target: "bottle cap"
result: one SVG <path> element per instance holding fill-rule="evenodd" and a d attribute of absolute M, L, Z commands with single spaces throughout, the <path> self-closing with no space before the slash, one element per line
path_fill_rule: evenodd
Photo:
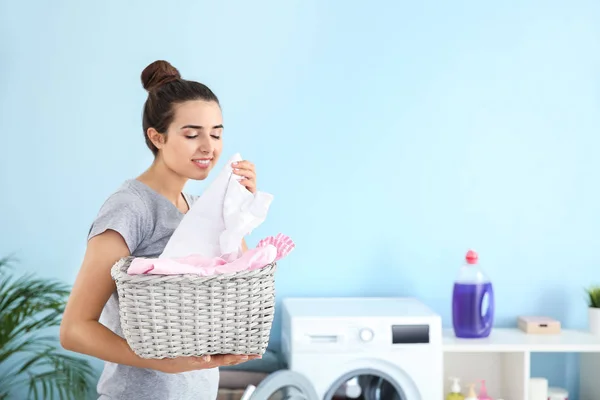
<path fill-rule="evenodd" d="M 459 380 L 459 378 L 453 377 L 448 378 L 452 381 L 453 381 L 451 388 L 451 392 L 454 393 L 460 393 L 461 391 Z"/>
<path fill-rule="evenodd" d="M 471 250 L 470 249 L 467 253 L 466 258 L 467 263 L 470 264 L 476 264 L 478 260 L 478 255 L 475 251 Z"/>

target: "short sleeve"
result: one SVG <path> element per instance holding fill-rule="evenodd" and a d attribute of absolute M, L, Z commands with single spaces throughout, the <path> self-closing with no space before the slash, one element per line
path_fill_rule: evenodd
<path fill-rule="evenodd" d="M 131 255 L 133 254 L 143 240 L 147 231 L 147 226 L 150 222 L 147 217 L 148 213 L 147 206 L 140 197 L 135 193 L 122 191 L 115 193 L 108 198 L 102 206 L 96 218 L 91 225 L 88 236 L 88 240 L 108 230 L 113 230 L 119 233 L 124 239 L 128 247 Z"/>

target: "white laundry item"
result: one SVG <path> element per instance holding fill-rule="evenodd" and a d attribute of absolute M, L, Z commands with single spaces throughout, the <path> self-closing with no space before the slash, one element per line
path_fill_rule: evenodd
<path fill-rule="evenodd" d="M 241 243 L 243 238 L 262 223 L 266 218 L 273 196 L 268 193 L 258 191 L 254 194 L 248 191 L 239 181 L 243 178 L 233 173 L 232 163 L 243 159 L 237 152 L 226 164 L 215 179 L 195 202 L 181 221 L 168 242 L 159 258 L 167 258 L 184 257 L 194 254 L 209 257 L 224 257 L 230 260 L 237 258 L 241 253 Z"/>

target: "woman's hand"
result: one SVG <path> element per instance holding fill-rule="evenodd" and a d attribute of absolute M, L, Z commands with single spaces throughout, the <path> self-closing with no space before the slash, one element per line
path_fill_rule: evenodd
<path fill-rule="evenodd" d="M 149 360 L 149 367 L 158 371 L 172 374 L 205 369 L 209 369 L 217 367 L 234 365 L 242 363 L 252 359 L 261 358 L 257 355 L 252 355 L 248 356 L 244 355 L 209 355 L 211 356 L 195 357 L 184 357 Z"/>
<path fill-rule="evenodd" d="M 234 162 L 232 165 L 234 173 L 245 178 L 239 182 L 243 185 L 252 193 L 256 193 L 256 187 L 257 189 L 255 166 L 251 162 L 243 160 L 244 161 Z"/>

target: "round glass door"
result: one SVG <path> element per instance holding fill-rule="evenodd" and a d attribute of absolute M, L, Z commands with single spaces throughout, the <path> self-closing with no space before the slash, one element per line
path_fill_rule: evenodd
<path fill-rule="evenodd" d="M 386 374 L 382 372 L 371 370 L 360 370 L 346 374 L 337 379 L 325 395 L 324 400 L 413 400 L 413 397 L 407 397 L 411 390 L 406 390 L 401 387 L 399 383 Z"/>
<path fill-rule="evenodd" d="M 281 370 L 271 374 L 261 381 L 257 387 L 249 387 L 240 400 L 319 400 L 315 390 L 309 381 L 303 376 L 295 372 L 287 370 Z"/>

